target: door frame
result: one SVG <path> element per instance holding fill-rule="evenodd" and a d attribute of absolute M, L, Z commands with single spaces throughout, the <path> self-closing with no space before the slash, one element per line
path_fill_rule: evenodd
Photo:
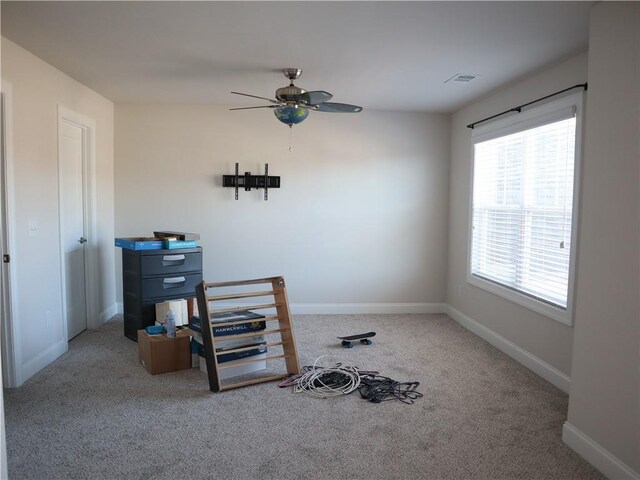
<path fill-rule="evenodd" d="M 2 79 L 1 84 L 1 90 L 2 100 L 1 104 L 3 120 L 2 125 L 2 133 L 4 151 L 0 154 L 3 173 L 1 177 L 2 187 L 2 216 L 0 220 L 3 252 L 10 255 L 10 264 L 2 263 L 2 326 L 2 343 L 0 347 L 2 351 L 2 374 L 4 387 L 13 388 L 23 384 L 21 362 L 20 325 L 13 320 L 19 317 L 18 307 L 17 256 L 13 248 L 16 244 L 14 235 L 15 225 L 13 132 L 13 93 L 12 84 Z"/>
<path fill-rule="evenodd" d="M 67 326 L 66 283 L 66 274 L 64 262 L 64 221 L 62 209 L 62 183 L 60 149 L 60 124 L 65 121 L 81 128 L 83 133 L 83 195 L 84 225 L 87 241 L 84 246 L 85 266 L 84 276 L 86 305 L 87 328 L 95 328 L 99 325 L 96 288 L 97 284 L 97 230 L 96 197 L 95 120 L 58 104 L 57 139 L 58 137 L 58 200 L 61 292 L 63 323 L 63 334 L 66 341 L 68 335 Z"/>

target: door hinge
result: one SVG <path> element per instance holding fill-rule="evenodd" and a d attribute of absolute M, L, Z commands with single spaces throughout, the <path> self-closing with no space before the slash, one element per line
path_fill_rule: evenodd
<path fill-rule="evenodd" d="M 3 263 L 9 263 L 10 261 L 10 255 L 8 254 L 3 254 Z"/>

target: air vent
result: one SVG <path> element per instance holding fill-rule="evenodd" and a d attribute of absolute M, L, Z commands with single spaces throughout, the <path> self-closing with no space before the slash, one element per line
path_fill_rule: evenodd
<path fill-rule="evenodd" d="M 448 79 L 443 83 L 450 83 L 465 84 L 470 82 L 476 78 L 477 78 L 477 75 L 469 74 L 463 74 L 459 73 Z"/>

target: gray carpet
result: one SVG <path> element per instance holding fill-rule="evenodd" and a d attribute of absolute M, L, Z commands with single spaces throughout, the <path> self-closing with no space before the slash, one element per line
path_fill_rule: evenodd
<path fill-rule="evenodd" d="M 4 391 L 9 472 L 10 479 L 200 479 L 332 479 L 349 478 L 388 479 L 600 479 L 604 477 L 561 442 L 561 431 L 567 410 L 568 396 L 443 315 L 348 315 L 322 316 L 300 315 L 293 319 L 301 365 L 311 364 L 319 355 L 332 354 L 332 361 L 350 362 L 364 369 L 374 369 L 397 380 L 422 382 L 419 389 L 425 396 L 409 406 L 395 401 L 376 405 L 360 398 L 357 392 L 341 398 L 318 399 L 277 387 L 274 382 L 214 394 L 209 391 L 205 376 L 196 369 L 152 376 L 138 364 L 136 344 L 123 337 L 121 317 L 116 317 L 99 329 L 85 332 L 71 342 L 69 352 L 18 388 Z M 351 350 L 340 348 L 336 335 L 373 330 L 378 333 L 372 346 L 357 345 Z"/>

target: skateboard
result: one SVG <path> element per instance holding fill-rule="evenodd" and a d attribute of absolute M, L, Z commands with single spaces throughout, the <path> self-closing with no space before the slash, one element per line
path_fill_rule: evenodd
<path fill-rule="evenodd" d="M 340 337 L 336 337 L 342 341 L 342 346 L 345 348 L 352 348 L 353 346 L 352 341 L 359 340 L 363 344 L 367 345 L 371 345 L 372 341 L 368 338 L 375 336 L 377 332 L 370 332 L 366 333 L 348 336 Z"/>

